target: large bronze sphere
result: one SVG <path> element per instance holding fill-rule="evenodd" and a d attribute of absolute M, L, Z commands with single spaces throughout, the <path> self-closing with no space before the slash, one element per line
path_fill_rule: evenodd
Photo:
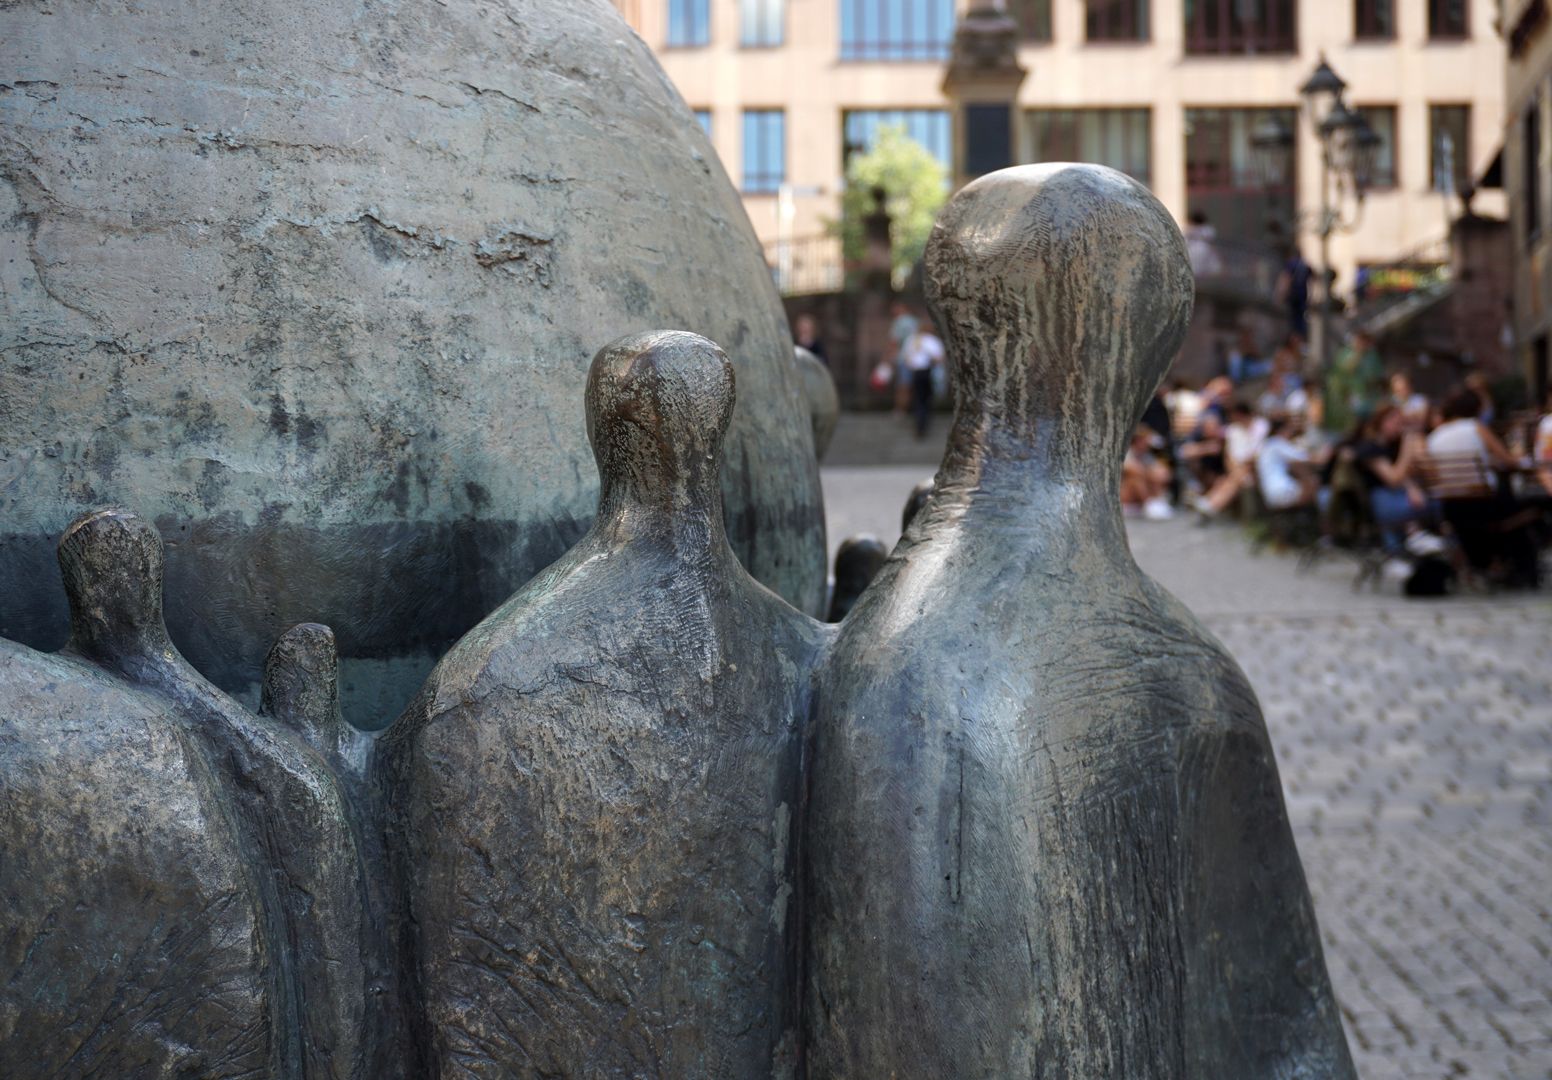
<path fill-rule="evenodd" d="M 275 0 L 17 0 L 0 6 L 0 597 L 0 635 L 52 649 L 67 633 L 52 540 L 81 510 L 118 502 L 155 521 L 167 542 L 167 616 L 176 645 L 217 684 L 253 702 L 267 646 L 297 621 L 327 622 L 339 634 L 347 714 L 368 727 L 387 721 L 451 642 L 584 533 L 598 493 L 580 405 L 589 358 L 604 344 L 634 330 L 691 329 L 723 345 L 735 364 L 739 398 L 722 480 L 733 548 L 756 577 L 801 608 L 816 613 L 824 595 L 823 515 L 810 426 L 781 306 L 739 201 L 706 139 L 644 45 L 604 0 L 406 0 L 397 3 Z"/>

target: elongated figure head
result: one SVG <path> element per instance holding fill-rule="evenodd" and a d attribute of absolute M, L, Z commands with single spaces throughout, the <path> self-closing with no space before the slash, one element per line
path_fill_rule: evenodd
<path fill-rule="evenodd" d="M 711 509 L 701 505 L 706 499 L 717 500 L 717 475 L 723 439 L 731 419 L 735 397 L 733 367 L 722 349 L 708 339 L 689 332 L 666 331 L 626 336 L 601 349 L 591 365 L 586 391 L 587 425 L 602 483 L 601 513 L 607 513 L 623 501 L 674 510 Z"/>
<path fill-rule="evenodd" d="M 1056 471 L 1120 461 L 1128 438 L 1183 340 L 1193 303 L 1194 283 L 1183 238 L 1169 213 L 1147 189 L 1118 171 L 1091 165 L 1047 164 L 1006 169 L 981 178 L 960 191 L 940 214 L 925 254 L 927 295 L 947 344 L 958 409 L 957 438 L 982 438 L 1008 452 L 1039 450 Z"/>

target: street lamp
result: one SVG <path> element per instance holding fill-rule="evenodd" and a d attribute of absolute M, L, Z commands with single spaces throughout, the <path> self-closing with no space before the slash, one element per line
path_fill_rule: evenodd
<path fill-rule="evenodd" d="M 1330 365 L 1332 300 L 1329 242 L 1334 231 L 1352 232 L 1360 221 L 1365 194 L 1372 180 L 1373 162 L 1381 140 L 1359 113 L 1348 106 L 1343 97 L 1347 85 L 1322 56 L 1315 70 L 1299 89 L 1307 118 L 1321 147 L 1320 208 L 1313 227 L 1321 245 L 1319 273 L 1322 291 L 1317 326 L 1317 350 L 1322 372 Z M 1252 131 L 1251 142 L 1260 162 L 1264 182 L 1269 188 L 1286 182 L 1292 161 L 1296 136 L 1270 113 Z M 1351 198 L 1352 218 L 1343 217 L 1343 206 Z"/>

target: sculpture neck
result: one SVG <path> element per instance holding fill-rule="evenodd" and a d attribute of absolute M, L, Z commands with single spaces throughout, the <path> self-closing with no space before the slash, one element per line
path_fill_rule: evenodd
<path fill-rule="evenodd" d="M 1004 530 L 1017 538 L 1002 548 L 1009 557 L 1030 549 L 1052 554 L 1082 545 L 1125 555 L 1128 550 L 1119 499 L 1121 453 L 1107 448 L 1095 451 L 1092 434 L 1075 431 L 1054 420 L 1015 431 L 1002 424 L 960 417 L 956 420 L 930 505 L 932 518 L 947 516 L 982 530 Z"/>
<path fill-rule="evenodd" d="M 702 470 L 697 473 L 680 474 L 670 479 L 658 478 L 615 477 L 604 480 L 599 502 L 598 529 L 613 544 L 646 541 L 669 545 L 680 559 L 714 556 L 729 551 L 722 514 L 722 502 L 714 471 Z"/>
<path fill-rule="evenodd" d="M 72 613 L 72 633 L 65 650 L 139 683 L 147 681 L 152 674 L 178 662 L 178 656 L 159 614 L 154 618 L 138 618 L 120 613 L 98 614 L 94 612 Z"/>

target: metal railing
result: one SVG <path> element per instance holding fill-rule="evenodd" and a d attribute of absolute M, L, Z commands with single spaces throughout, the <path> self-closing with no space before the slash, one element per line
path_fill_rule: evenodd
<path fill-rule="evenodd" d="M 838 292 L 845 287 L 845 267 L 841 239 L 836 236 L 822 234 L 792 239 L 767 242 L 764 246 L 765 258 L 780 292 L 785 296 Z"/>

